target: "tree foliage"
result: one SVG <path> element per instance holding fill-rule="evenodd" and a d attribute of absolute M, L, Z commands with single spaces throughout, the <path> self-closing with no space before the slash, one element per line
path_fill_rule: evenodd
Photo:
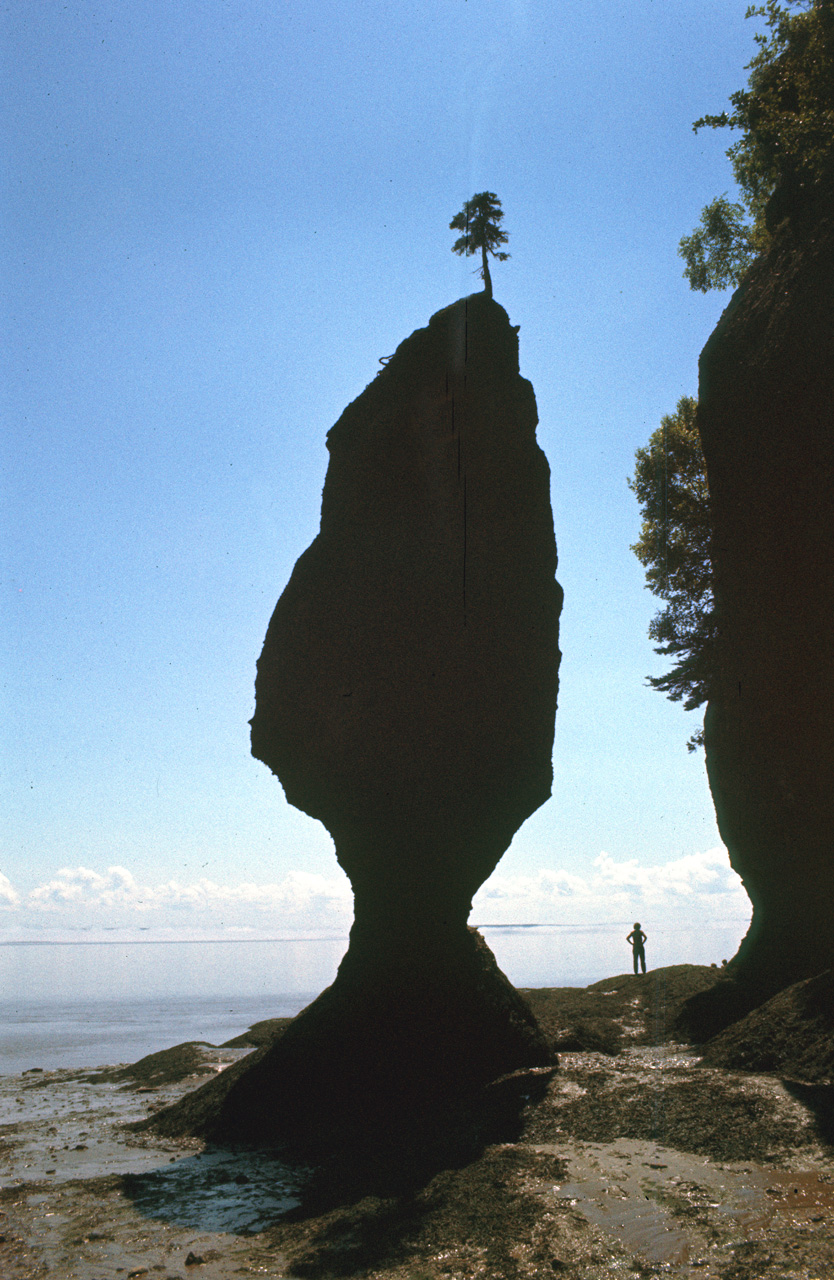
<path fill-rule="evenodd" d="M 680 242 L 679 251 L 686 264 L 685 275 L 693 289 L 702 291 L 736 285 L 754 258 L 768 248 L 770 237 L 765 214 L 767 202 L 778 186 L 795 190 L 817 180 L 834 151 L 834 0 L 768 0 L 765 4 L 749 6 L 746 17 L 764 18 L 769 34 L 756 34 L 757 52 L 747 67 L 750 73 L 747 87 L 730 95 L 731 110 L 703 117 L 693 124 L 695 132 L 704 127 L 739 129 L 742 136 L 727 150 L 742 203 L 734 204 L 721 195 L 704 209 L 700 225 Z"/>
<path fill-rule="evenodd" d="M 674 414 L 664 416 L 646 447 L 636 450 L 635 474 L 628 482 L 640 503 L 643 521 L 638 542 L 631 547 L 646 570 L 646 586 L 666 604 L 650 622 L 649 637 L 657 642 L 655 652 L 677 659 L 668 674 L 648 678 L 648 683 L 691 711 L 709 698 L 715 632 L 710 544 L 711 516 L 706 471 L 696 420 L 696 401 L 690 397 L 682 397 Z M 702 732 L 694 735 L 687 744 L 690 751 L 703 741 Z"/>
<path fill-rule="evenodd" d="M 495 193 L 486 191 L 475 195 L 465 203 L 449 224 L 450 229 L 464 232 L 452 247 L 453 253 L 471 255 L 481 251 L 482 261 L 479 273 L 484 281 L 486 295 L 492 298 L 492 284 L 488 263 L 488 254 L 500 261 L 505 261 L 511 256 L 497 247 L 508 242 L 508 236 L 499 225 L 504 216 L 500 201 Z"/>
<path fill-rule="evenodd" d="M 693 289 L 706 292 L 712 289 L 722 289 L 736 284 L 756 254 L 751 227 L 745 220 L 745 210 L 741 204 L 730 202 L 725 194 L 716 198 L 703 209 L 699 225 L 690 236 L 685 236 L 680 240 L 679 252 L 687 264 L 685 274 Z"/>

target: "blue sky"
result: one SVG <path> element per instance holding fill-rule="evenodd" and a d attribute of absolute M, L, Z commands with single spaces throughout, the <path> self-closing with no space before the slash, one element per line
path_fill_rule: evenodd
<path fill-rule="evenodd" d="M 690 128 L 744 82 L 756 25 L 743 19 L 747 0 L 581 0 L 553 5 L 523 0 L 425 0 L 418 5 L 257 0 L 134 0 L 130 5 L 14 1 L 4 8 L 4 331 L 3 768 L 6 814 L 0 931 L 109 925 L 214 930 L 324 924 L 350 910 L 327 832 L 286 805 L 278 782 L 248 754 L 255 663 L 272 609 L 297 557 L 317 532 L 327 430 L 404 337 L 452 300 L 478 287 L 472 261 L 452 256 L 449 220 L 473 192 L 491 188 L 502 199 L 512 259 L 494 269 L 495 294 L 520 329 L 521 368 L 538 395 L 539 440 L 549 459 L 564 606 L 554 796 L 520 831 L 477 907 L 494 919 L 619 920 L 638 908 L 694 921 L 715 914 L 745 920 L 744 900 L 722 857 L 702 760 L 683 746 L 698 721 L 643 684 L 664 668 L 645 635 L 655 605 L 632 552 L 640 516 L 627 484 L 635 452 L 682 395 L 697 392 L 697 356 L 728 298 L 689 292 L 675 248 L 709 199 L 732 186 L 724 136 Z"/>

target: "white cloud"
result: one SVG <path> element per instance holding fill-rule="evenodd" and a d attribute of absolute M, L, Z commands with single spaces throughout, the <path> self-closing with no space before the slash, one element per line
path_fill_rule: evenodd
<path fill-rule="evenodd" d="M 18 907 L 21 898 L 6 876 L 0 873 L 0 907 L 13 908 Z"/>
<path fill-rule="evenodd" d="M 0 873 L 0 908 L 6 908 L 4 937 L 12 923 L 25 930 L 130 928 L 183 935 L 190 929 L 220 933 L 253 931 L 272 935 L 277 930 L 348 930 L 352 916 L 352 895 L 348 879 L 338 868 L 329 876 L 293 870 L 276 882 L 221 883 L 205 878 L 187 882 L 174 879 L 154 884 L 141 883 L 127 867 L 114 865 L 101 872 L 83 866 L 63 868 L 27 893 L 21 893 Z M 493 875 L 475 896 L 473 923 L 550 923 L 582 925 L 648 918 L 674 925 L 697 927 L 698 923 L 749 920 L 750 903 L 724 849 L 718 848 L 651 866 L 634 859 L 618 861 L 607 852 L 600 853 L 584 876 L 560 869 L 544 869 L 529 875 Z"/>
<path fill-rule="evenodd" d="M 596 890 L 610 888 L 639 895 L 650 901 L 668 896 L 691 897 L 695 893 L 708 894 L 740 893 L 746 898 L 740 880 L 729 864 L 727 852 L 721 847 L 702 853 L 686 856 L 658 866 L 647 867 L 639 865 L 636 859 L 618 863 L 604 851 L 593 861 L 597 870 L 591 882 Z"/>
<path fill-rule="evenodd" d="M 2 938 L 56 935 L 108 936 L 108 931 L 134 932 L 137 938 L 269 936 L 315 932 L 347 934 L 352 918 L 352 894 L 347 877 L 337 868 L 332 876 L 292 870 L 279 881 L 222 883 L 205 878 L 187 882 L 174 879 L 159 883 L 142 883 L 126 866 L 114 865 L 101 872 L 84 866 L 62 868 L 26 893 L 17 891 L 7 879 L 0 875 L 0 907 L 14 908 L 5 913 Z"/>
<path fill-rule="evenodd" d="M 562 871 L 542 870 L 532 876 L 503 876 L 497 872 L 485 884 L 475 897 L 473 918 L 485 922 L 535 922 L 576 923 L 612 920 L 625 916 L 639 916 L 641 906 L 669 918 L 707 918 L 711 920 L 749 918 L 751 905 L 737 874 L 731 869 L 727 852 L 721 847 L 652 866 L 633 859 L 620 862 L 604 851 L 594 860 L 592 873 L 584 877 Z"/>
<path fill-rule="evenodd" d="M 246 907 L 264 911 L 301 912 L 313 909 L 342 911 L 351 907 L 352 897 L 349 882 L 343 874 L 331 878 L 300 871 L 292 871 L 279 882 L 262 884 L 244 882 L 234 885 L 220 884 L 205 878 L 186 884 L 173 880 L 157 885 L 141 885 L 126 867 L 110 866 L 104 874 L 82 867 L 60 869 L 54 879 L 34 888 L 26 897 L 26 905 L 37 910 L 55 912 L 70 908 L 104 909 L 127 908 L 139 912 L 147 912 L 161 908 L 208 910 L 225 906 Z"/>
<path fill-rule="evenodd" d="M 511 898 L 547 901 L 567 897 L 585 896 L 588 892 L 588 882 L 582 878 L 564 871 L 542 870 L 533 876 L 522 876 L 506 877 L 496 873 L 485 883 L 476 896 L 476 902 L 504 900 Z"/>

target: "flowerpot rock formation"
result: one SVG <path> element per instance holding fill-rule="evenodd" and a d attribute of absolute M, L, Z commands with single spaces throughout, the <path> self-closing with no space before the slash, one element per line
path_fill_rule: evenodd
<path fill-rule="evenodd" d="M 251 750 L 279 777 L 289 802 L 324 823 L 354 890 L 355 914 L 349 948 L 333 985 L 295 1019 L 279 1042 L 236 1078 L 219 1107 L 192 1126 L 214 1136 L 332 1138 L 334 1133 L 471 1092 L 503 1073 L 549 1063 L 548 1050 L 529 1008 L 498 969 L 482 938 L 466 926 L 473 895 L 499 861 L 520 826 L 550 795 L 558 665 L 558 622 L 561 605 L 546 459 L 536 443 L 537 412 L 532 385 L 519 376 L 517 334 L 500 304 L 476 294 L 443 310 L 408 338 L 331 430 L 319 534 L 300 558 L 272 616 L 258 667 Z"/>
<path fill-rule="evenodd" d="M 721 835 L 754 906 L 750 929 L 729 969 L 730 981 L 695 1002 L 693 1030 L 707 1036 L 790 983 L 818 974 L 834 962 L 834 184 L 830 178 L 811 191 L 778 191 L 768 211 L 775 239 L 770 253 L 756 263 L 729 305 L 701 355 L 698 420 L 707 467 L 714 521 L 713 565 L 718 630 L 717 669 L 706 718 L 706 762 Z"/>

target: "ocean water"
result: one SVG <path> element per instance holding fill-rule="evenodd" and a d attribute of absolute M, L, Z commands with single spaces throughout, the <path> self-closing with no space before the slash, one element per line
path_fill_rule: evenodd
<path fill-rule="evenodd" d="M 263 1018 L 294 1015 L 331 983 L 349 941 L 346 936 L 249 941 L 0 943 L 0 1076 L 35 1068 L 89 1067 L 128 1062 L 190 1039 L 222 1044 Z M 539 925 L 479 926 L 504 973 L 519 987 L 582 986 L 631 969 L 630 949 L 624 939 L 630 923 L 580 926 Z M 733 955 L 746 929 L 746 920 L 687 928 L 646 926 L 649 968 L 679 963 L 711 964 Z"/>
<path fill-rule="evenodd" d="M 129 1062 L 190 1039 L 219 1044 L 244 1032 L 253 1022 L 276 1016 L 294 1016 L 332 981 L 348 943 L 345 938 L 292 939 L 276 941 L 12 943 L 0 945 L 0 1076 L 32 1068 L 84 1067 Z"/>

